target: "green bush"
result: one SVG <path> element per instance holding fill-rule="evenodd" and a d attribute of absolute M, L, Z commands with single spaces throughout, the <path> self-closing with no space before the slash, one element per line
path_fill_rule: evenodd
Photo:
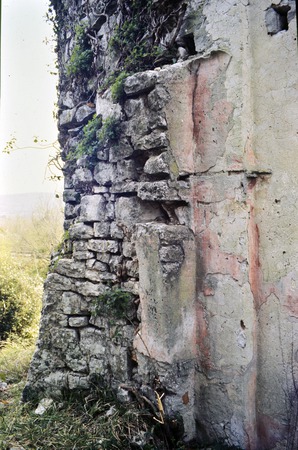
<path fill-rule="evenodd" d="M 100 116 L 94 115 L 92 119 L 84 126 L 83 131 L 83 136 L 77 147 L 75 151 L 69 154 L 68 159 L 74 159 L 79 158 L 85 155 L 91 155 L 95 154 L 100 147 L 119 140 L 120 134 L 120 120 L 111 116 L 107 118 L 103 121 Z"/>
<path fill-rule="evenodd" d="M 98 296 L 94 303 L 94 310 L 93 315 L 102 315 L 110 317 L 111 316 L 116 319 L 121 319 L 127 317 L 130 309 L 132 298 L 132 294 L 119 288 L 113 288 Z"/>
<path fill-rule="evenodd" d="M 31 277 L 18 262 L 14 260 L 8 255 L 2 254 L 0 258 L 0 341 L 7 339 L 10 335 L 15 334 L 23 338 L 33 338 L 36 334 L 38 325 L 41 302 L 42 287 L 41 278 L 37 276 Z"/>
<path fill-rule="evenodd" d="M 86 32 L 84 25 L 78 24 L 75 29 L 75 44 L 67 66 L 67 75 L 71 76 L 88 74 L 91 68 L 93 59 L 93 53 L 90 47 L 90 44 Z"/>
<path fill-rule="evenodd" d="M 22 381 L 26 377 L 35 347 L 35 343 L 30 340 L 26 339 L 19 339 L 15 337 L 8 339 L 0 345 L 0 379 L 8 383 L 16 383 Z"/>
<path fill-rule="evenodd" d="M 115 102 L 120 102 L 124 99 L 125 95 L 124 88 L 124 83 L 126 79 L 129 75 L 129 73 L 125 71 L 123 71 L 116 77 L 112 85 L 111 86 L 111 90 L 112 100 Z"/>
<path fill-rule="evenodd" d="M 112 116 L 106 118 L 103 122 L 101 129 L 98 131 L 97 135 L 98 141 L 100 145 L 106 145 L 113 142 L 117 142 L 119 140 L 120 136 L 120 120 Z"/>
<path fill-rule="evenodd" d="M 98 148 L 98 141 L 97 134 L 102 126 L 102 120 L 100 116 L 94 115 L 92 119 L 84 126 L 83 131 L 83 136 L 81 140 L 76 149 L 75 154 L 70 156 L 79 157 L 86 155 L 91 155 L 95 153 Z"/>

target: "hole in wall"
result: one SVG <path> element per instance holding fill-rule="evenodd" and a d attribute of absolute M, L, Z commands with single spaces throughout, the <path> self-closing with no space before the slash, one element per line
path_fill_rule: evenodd
<path fill-rule="evenodd" d="M 246 327 L 243 320 L 240 320 L 240 325 L 243 330 L 247 329 L 246 328 Z"/>
<path fill-rule="evenodd" d="M 288 14 L 291 9 L 290 3 L 281 3 L 277 5 L 273 3 L 266 11 L 265 17 L 265 21 L 267 29 L 267 33 L 270 35 L 276 34 L 282 31 L 287 31 L 289 26 L 289 22 L 292 18 Z"/>

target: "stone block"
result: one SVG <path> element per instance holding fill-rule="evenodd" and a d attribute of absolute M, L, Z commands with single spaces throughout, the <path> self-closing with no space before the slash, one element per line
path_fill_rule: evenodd
<path fill-rule="evenodd" d="M 108 201 L 106 205 L 106 217 L 108 220 L 113 221 L 115 218 L 115 203 L 111 201 Z"/>
<path fill-rule="evenodd" d="M 122 270 L 122 264 L 123 256 L 121 255 L 112 255 L 110 258 L 109 263 L 109 267 L 111 272 L 116 274 L 119 275 L 121 274 Z"/>
<path fill-rule="evenodd" d="M 70 226 L 69 231 L 69 235 L 71 239 L 89 239 L 93 237 L 94 235 L 94 231 L 92 226 L 88 225 L 78 222 Z"/>
<path fill-rule="evenodd" d="M 86 389 L 90 387 L 90 385 L 88 377 L 81 374 L 70 373 L 72 374 L 68 374 L 68 386 L 70 390 L 77 389 Z"/>
<path fill-rule="evenodd" d="M 67 291 L 71 290 L 73 282 L 70 278 L 61 275 L 56 273 L 49 273 L 45 282 L 45 289 L 47 289 L 50 291 Z"/>
<path fill-rule="evenodd" d="M 93 107 L 91 107 L 86 104 L 81 106 L 76 110 L 75 117 L 76 123 L 79 124 L 84 123 L 84 124 L 88 122 L 88 120 L 92 119 L 93 116 L 95 112 L 95 108 Z"/>
<path fill-rule="evenodd" d="M 85 276 L 85 272 L 86 268 L 85 263 L 77 261 L 75 261 L 72 259 L 60 259 L 57 264 L 55 270 L 58 274 L 64 275 L 71 278 L 82 278 Z"/>
<path fill-rule="evenodd" d="M 140 115 L 144 115 L 145 111 L 144 103 L 143 98 L 139 98 L 135 99 L 129 99 L 125 102 L 124 107 L 125 113 L 128 119 L 130 119 L 133 117 L 139 117 Z"/>
<path fill-rule="evenodd" d="M 89 327 L 86 328 L 83 328 L 80 332 L 80 341 L 79 345 L 83 353 L 87 355 L 92 355 L 94 358 L 98 355 L 104 355 L 106 352 L 106 350 L 103 339 L 103 335 L 101 331 L 97 329 Z"/>
<path fill-rule="evenodd" d="M 102 263 L 108 264 L 110 260 L 111 254 L 109 253 L 97 253 L 96 256 L 97 260 Z"/>
<path fill-rule="evenodd" d="M 83 197 L 82 196 L 81 204 L 80 217 L 81 221 L 86 222 L 99 222 L 104 221 L 105 217 L 105 201 L 102 195 L 88 195 Z"/>
<path fill-rule="evenodd" d="M 106 238 L 110 236 L 110 223 L 105 221 L 106 222 L 98 222 L 94 223 L 94 237 L 99 238 Z"/>
<path fill-rule="evenodd" d="M 74 188 L 78 191 L 85 187 L 91 186 L 93 179 L 92 171 L 87 168 L 82 167 L 78 167 L 80 168 L 76 169 L 72 177 L 72 180 Z"/>
<path fill-rule="evenodd" d="M 76 211 L 74 205 L 67 203 L 65 204 L 64 213 L 65 219 L 72 219 L 76 217 Z"/>
<path fill-rule="evenodd" d="M 182 262 L 184 258 L 184 254 L 183 249 L 181 245 L 166 245 L 168 246 L 163 246 L 159 249 L 159 253 L 160 261 L 164 263 L 176 263 L 174 262 L 182 263 Z"/>
<path fill-rule="evenodd" d="M 132 144 L 135 150 L 150 150 L 166 148 L 168 147 L 168 139 L 166 133 L 162 131 L 158 130 L 153 130 L 151 133 L 139 138 L 136 136 L 131 136 Z"/>
<path fill-rule="evenodd" d="M 170 158 L 168 153 L 164 151 L 161 155 L 155 156 L 150 157 L 146 162 L 143 171 L 148 174 L 169 174 L 170 172 L 169 166 Z"/>
<path fill-rule="evenodd" d="M 169 100 L 170 99 L 170 95 L 164 86 L 157 85 L 155 89 L 149 93 L 148 98 L 148 106 L 151 110 L 155 111 L 159 111 L 163 109 L 166 104 Z"/>
<path fill-rule="evenodd" d="M 114 240 L 108 240 L 92 239 L 88 241 L 88 249 L 99 253 L 117 253 L 119 250 L 119 246 L 118 241 Z"/>
<path fill-rule="evenodd" d="M 78 338 L 77 334 L 75 330 L 67 329 L 62 329 L 57 327 L 53 327 L 50 331 L 51 337 L 51 339 L 53 347 L 66 351 L 67 349 L 76 347 L 78 344 Z"/>
<path fill-rule="evenodd" d="M 148 92 L 153 89 L 156 83 L 157 77 L 157 73 L 153 71 L 148 71 L 136 74 L 129 77 L 125 80 L 124 87 L 125 93 L 129 96 L 135 95 L 139 95 L 143 93 Z"/>
<path fill-rule="evenodd" d="M 113 239 L 123 239 L 124 235 L 124 233 L 122 229 L 114 222 L 112 222 L 110 226 L 110 234 Z"/>
<path fill-rule="evenodd" d="M 83 327 L 88 325 L 89 321 L 88 317 L 86 316 L 82 316 L 80 317 L 69 317 L 68 322 L 70 327 Z"/>
<path fill-rule="evenodd" d="M 106 287 L 103 285 L 99 283 L 94 283 L 90 281 L 80 282 L 76 281 L 72 289 L 76 291 L 76 292 L 86 297 L 91 296 L 97 296 L 104 292 Z"/>
<path fill-rule="evenodd" d="M 98 93 L 96 97 L 96 114 L 101 116 L 103 120 L 107 120 L 106 119 L 111 117 L 119 119 L 121 116 L 121 108 L 120 104 L 116 103 L 113 102 L 112 99 L 111 95 L 110 90 L 106 90 L 103 94 Z"/>
<path fill-rule="evenodd" d="M 182 196 L 180 194 L 180 188 L 181 184 L 173 182 L 165 181 L 158 181 L 154 182 L 139 182 L 138 195 L 142 200 L 147 200 L 156 201 L 160 200 L 165 201 L 177 201 L 182 200 Z"/>
<path fill-rule="evenodd" d="M 128 241 L 124 241 L 122 245 L 122 250 L 123 256 L 130 258 L 136 255 L 135 244 L 134 242 Z"/>
<path fill-rule="evenodd" d="M 136 164 L 134 160 L 122 160 L 117 163 L 117 175 L 116 177 L 117 181 L 123 181 L 132 180 L 134 181 L 138 179 L 138 174 L 136 168 Z"/>
<path fill-rule="evenodd" d="M 73 109 L 67 109 L 60 112 L 58 123 L 59 123 L 59 127 L 64 128 L 73 128 L 77 125 L 76 124 L 75 118 L 76 108 L 71 108 Z"/>
<path fill-rule="evenodd" d="M 106 263 L 104 263 L 100 262 L 95 259 L 94 259 L 86 262 L 86 267 L 89 269 L 93 269 L 97 271 L 98 272 L 103 272 L 108 271 L 109 267 Z"/>
<path fill-rule="evenodd" d="M 119 182 L 115 181 L 111 187 L 110 190 L 111 193 L 115 194 L 119 194 L 124 193 L 124 194 L 129 193 L 136 193 L 138 189 L 138 182 L 131 181 L 125 182 Z"/>
<path fill-rule="evenodd" d="M 131 156 L 133 153 L 134 149 L 126 138 L 121 138 L 118 144 L 116 145 L 112 145 L 109 150 L 110 150 L 110 156 L 109 158 L 110 162 L 116 162 L 123 159 L 123 158 L 127 158 Z"/>
<path fill-rule="evenodd" d="M 128 226 L 134 225 L 135 223 L 142 222 L 148 222 L 156 220 L 164 215 L 159 205 L 153 204 L 147 202 L 143 202 L 136 197 L 120 197 L 116 202 L 116 223 Z"/>
<path fill-rule="evenodd" d="M 101 161 L 95 166 L 94 171 L 94 178 L 97 183 L 102 186 L 109 186 L 115 178 L 115 168 L 113 164 Z"/>
<path fill-rule="evenodd" d="M 97 151 L 96 156 L 99 161 L 107 161 L 109 158 L 109 149 L 105 147 L 101 146 Z"/>
<path fill-rule="evenodd" d="M 79 294 L 69 291 L 71 292 L 63 292 L 61 300 L 59 306 L 64 314 L 80 314 L 85 311 L 86 311 L 87 307 L 87 304 L 82 298 Z"/>
<path fill-rule="evenodd" d="M 64 202 L 69 203 L 73 202 L 74 203 L 78 202 L 80 198 L 80 194 L 73 189 L 64 189 L 63 196 L 63 198 Z"/>

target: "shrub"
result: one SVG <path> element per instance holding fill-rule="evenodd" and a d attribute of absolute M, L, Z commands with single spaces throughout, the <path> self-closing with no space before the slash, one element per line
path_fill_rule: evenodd
<path fill-rule="evenodd" d="M 102 127 L 97 134 L 98 142 L 102 145 L 106 145 L 113 142 L 117 142 L 119 140 L 120 136 L 120 120 L 112 116 L 110 116 L 103 121 L 103 123 Z"/>
<path fill-rule="evenodd" d="M 93 52 L 92 52 L 85 28 L 83 25 L 80 24 L 75 27 L 75 44 L 67 66 L 67 75 L 71 76 L 88 74 L 90 70 L 92 64 L 93 58 Z"/>
<path fill-rule="evenodd" d="M 102 121 L 101 116 L 95 116 L 87 123 L 83 129 L 83 136 L 77 147 L 75 151 L 69 154 L 68 159 L 72 159 L 79 158 L 85 155 L 93 155 L 99 148 L 113 142 L 118 141 L 120 134 L 120 120 L 112 116 Z"/>
<path fill-rule="evenodd" d="M 84 126 L 83 131 L 83 136 L 81 140 L 76 149 L 75 154 L 70 156 L 80 157 L 84 155 L 90 155 L 96 152 L 98 148 L 98 141 L 97 134 L 102 126 L 102 120 L 100 116 L 94 115 L 92 119 Z"/>
<path fill-rule="evenodd" d="M 24 340 L 14 337 L 6 340 L 0 347 L 0 379 L 9 383 L 14 383 L 22 381 L 26 377 L 35 347 L 35 344 L 30 340 Z"/>
<path fill-rule="evenodd" d="M 24 338 L 33 338 L 36 334 L 38 325 L 41 302 L 42 287 L 40 277 L 33 277 L 23 270 L 23 267 L 7 255 L 1 255 L 0 260 L 0 340 L 6 340 L 11 334 L 15 333 Z"/>
<path fill-rule="evenodd" d="M 119 288 L 113 288 L 98 296 L 94 303 L 94 315 L 102 315 L 110 317 L 111 316 L 116 319 L 120 319 L 124 318 L 128 316 L 131 304 L 132 298 L 132 294 Z"/>
<path fill-rule="evenodd" d="M 129 73 L 125 71 L 123 71 L 116 77 L 112 85 L 111 86 L 111 90 L 112 100 L 115 102 L 120 102 L 124 99 L 125 95 L 124 88 L 124 83 L 126 79 L 129 75 Z"/>

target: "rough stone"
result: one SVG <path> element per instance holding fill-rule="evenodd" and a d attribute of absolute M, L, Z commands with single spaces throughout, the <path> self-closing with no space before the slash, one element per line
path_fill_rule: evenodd
<path fill-rule="evenodd" d="M 120 55 L 109 50 L 112 30 L 127 18 L 122 2 L 94 2 L 62 0 L 53 3 L 58 15 L 60 82 L 59 139 L 65 164 L 65 229 L 69 228 L 69 238 L 65 241 L 60 255 L 56 255 L 45 284 L 44 305 L 38 346 L 29 372 L 25 398 L 31 390 L 55 397 L 64 389 L 89 388 L 95 375 L 117 390 L 122 384 L 132 386 L 156 402 L 153 386 L 158 382 L 166 415 L 182 417 L 185 441 L 193 441 L 199 447 L 220 442 L 235 448 L 255 450 L 277 450 L 296 445 L 296 372 L 298 328 L 297 288 L 298 284 L 297 215 L 298 188 L 296 159 L 298 105 L 295 10 L 295 0 L 285 0 L 275 4 L 267 0 L 236 1 L 188 0 L 178 12 L 171 10 L 169 23 L 163 16 L 157 35 L 166 49 L 175 41 L 176 56 L 169 64 L 129 76 L 124 84 L 125 94 L 119 104 L 112 103 L 109 88 L 102 87 L 122 63 Z M 121 118 L 120 137 L 106 142 L 94 154 L 70 161 L 66 156 L 75 150 L 83 136 L 82 129 L 94 110 L 94 100 L 99 116 Z M 70 79 L 65 72 L 77 22 L 88 23 L 94 57 L 92 78 L 81 74 Z M 111 287 L 131 292 L 139 323 L 137 331 L 124 320 L 102 314 L 94 318 L 94 305 L 100 294 L 108 293 Z M 166 2 L 170 9 L 177 2 Z"/>
<path fill-rule="evenodd" d="M 69 237 L 72 239 L 89 239 L 93 237 L 94 235 L 94 231 L 92 226 L 88 225 L 79 222 L 71 225 L 69 229 Z"/>
<path fill-rule="evenodd" d="M 89 321 L 87 316 L 82 316 L 84 317 L 70 317 L 68 321 L 70 327 L 83 327 L 88 325 Z"/>
<path fill-rule="evenodd" d="M 157 77 L 156 72 L 152 71 L 144 72 L 130 76 L 125 81 L 124 88 L 126 95 L 139 95 L 145 92 L 147 92 L 153 89 L 155 85 Z"/>
<path fill-rule="evenodd" d="M 99 184 L 104 186 L 109 185 L 113 182 L 112 181 L 115 177 L 114 171 L 115 171 L 114 167 L 112 164 L 104 162 L 100 162 L 95 166 L 94 173 L 94 178 Z"/>
<path fill-rule="evenodd" d="M 125 197 L 120 197 L 116 203 L 116 220 L 118 224 L 129 226 L 139 222 L 148 222 L 156 220 L 160 217 L 162 217 L 162 212 L 160 206 L 153 205 L 147 202 L 143 202 L 136 197 L 127 198 Z"/>
<path fill-rule="evenodd" d="M 166 151 L 160 155 L 156 156 L 154 156 L 148 159 L 144 167 L 144 172 L 150 174 L 168 174 L 170 173 L 169 164 L 170 158 L 169 160 L 169 155 Z"/>
<path fill-rule="evenodd" d="M 119 246 L 118 241 L 114 240 L 107 240 L 93 239 L 88 241 L 88 249 L 89 249 L 96 252 L 109 253 L 117 253 L 119 249 Z"/>
<path fill-rule="evenodd" d="M 104 221 L 105 215 L 105 202 L 104 198 L 100 195 L 88 195 L 83 197 L 82 196 L 81 205 L 80 220 L 83 222 L 99 222 Z"/>

